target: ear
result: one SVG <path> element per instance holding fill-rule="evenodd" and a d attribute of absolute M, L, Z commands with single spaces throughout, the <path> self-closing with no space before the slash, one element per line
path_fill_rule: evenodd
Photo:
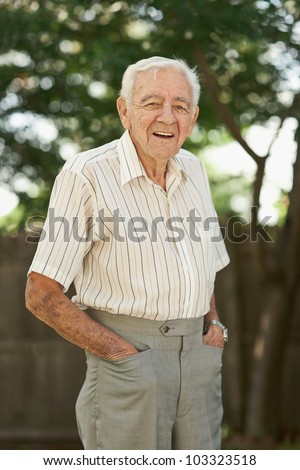
<path fill-rule="evenodd" d="M 190 126 L 190 132 L 189 136 L 191 134 L 197 119 L 199 114 L 199 107 L 197 106 L 196 105 Z"/>
<path fill-rule="evenodd" d="M 122 124 L 125 129 L 129 129 L 130 127 L 130 121 L 128 115 L 128 111 L 126 103 L 124 98 L 120 96 L 117 100 L 117 102 L 116 103 L 120 119 Z"/>

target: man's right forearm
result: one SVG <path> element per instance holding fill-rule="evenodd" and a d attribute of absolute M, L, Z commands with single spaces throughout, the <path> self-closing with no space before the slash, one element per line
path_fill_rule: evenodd
<path fill-rule="evenodd" d="M 51 279 L 40 274 L 32 272 L 29 276 L 26 288 L 26 306 L 34 315 L 54 329 L 55 331 L 69 341 L 89 352 L 105 359 L 115 360 L 138 352 L 135 347 L 126 340 L 94 320 L 81 310 L 63 293 L 59 284 Z"/>

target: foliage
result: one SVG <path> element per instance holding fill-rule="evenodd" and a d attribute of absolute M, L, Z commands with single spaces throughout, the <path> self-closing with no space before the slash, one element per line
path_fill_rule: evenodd
<path fill-rule="evenodd" d="M 25 219 L 31 213 L 41 210 L 45 211 L 52 183 L 68 152 L 98 146 L 119 136 L 122 131 L 115 107 L 122 74 L 129 63 L 150 55 L 182 56 L 191 64 L 198 64 L 199 52 L 204 51 L 207 62 L 213 72 L 220 90 L 220 101 L 230 109 L 236 123 L 243 127 L 266 121 L 272 116 L 283 116 L 286 111 L 286 104 L 280 96 L 293 99 L 287 80 L 299 58 L 294 39 L 297 9 L 296 2 L 275 0 L 270 2 L 257 1 L 222 0 L 222 8 L 218 8 L 216 0 L 178 1 L 123 1 L 109 2 L 69 0 L 65 2 L 57 0 L 38 1 L 24 0 L 13 1 L 1 0 L 0 26 L 1 30 L 0 59 L 1 88 L 0 93 L 0 145 L 1 159 L 0 182 L 7 184 L 19 195 Z M 202 95 L 199 127 L 202 137 L 187 144 L 196 152 L 207 144 L 207 130 L 215 128 L 224 136 L 224 122 L 207 88 L 205 78 L 200 70 L 204 90 Z M 37 198 L 27 196 L 20 181 L 33 182 L 41 190 Z M 271 58 L 275 47 L 277 57 L 285 60 L 285 66 Z"/>

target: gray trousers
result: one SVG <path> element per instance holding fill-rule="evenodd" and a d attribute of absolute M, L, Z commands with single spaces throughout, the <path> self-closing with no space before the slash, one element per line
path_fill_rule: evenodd
<path fill-rule="evenodd" d="M 114 361 L 103 359 L 91 354 L 87 353 L 87 369 L 86 378 L 76 404 L 76 412 L 79 434 L 85 449 L 120 450 L 191 449 L 219 449 L 221 442 L 220 430 L 222 417 L 221 381 L 222 349 L 202 344 L 203 318 L 176 320 L 161 322 L 111 314 L 101 311 L 89 310 L 90 316 L 128 340 L 140 351 L 138 354 Z"/>

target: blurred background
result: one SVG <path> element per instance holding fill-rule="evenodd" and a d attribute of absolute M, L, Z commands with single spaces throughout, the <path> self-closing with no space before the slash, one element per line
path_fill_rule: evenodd
<path fill-rule="evenodd" d="M 202 85 L 199 120 L 186 146 L 204 161 L 209 174 L 213 196 L 232 263 L 218 276 L 216 288 L 217 302 L 221 319 L 229 328 L 230 339 L 224 355 L 223 376 L 224 413 L 223 447 L 229 449 L 271 449 L 300 448 L 300 71 L 300 5 L 298 0 L 183 0 L 158 1 L 0 0 L 0 379 L 0 449 L 81 449 L 75 422 L 74 404 L 85 375 L 84 353 L 58 336 L 46 326 L 27 313 L 24 304 L 24 291 L 27 271 L 32 259 L 45 215 L 54 178 L 66 160 L 79 151 L 101 145 L 119 137 L 123 131 L 115 107 L 122 74 L 128 65 L 140 59 L 154 55 L 185 58 L 189 64 L 198 66 Z"/>

